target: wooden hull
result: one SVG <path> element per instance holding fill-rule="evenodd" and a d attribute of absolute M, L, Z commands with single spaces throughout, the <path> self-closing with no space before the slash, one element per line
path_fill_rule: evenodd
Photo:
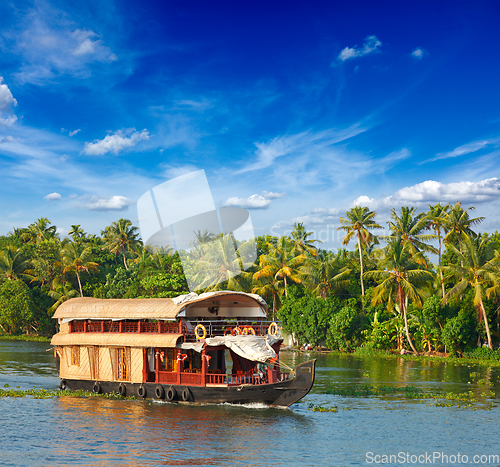
<path fill-rule="evenodd" d="M 61 387 L 72 390 L 83 390 L 106 393 L 117 392 L 125 396 L 134 396 L 140 398 L 171 400 L 173 402 L 181 402 L 205 404 L 218 404 L 222 403 L 243 404 L 261 403 L 272 406 L 287 407 L 301 399 L 310 391 L 314 382 L 316 359 L 295 366 L 295 377 L 291 380 L 270 384 L 255 385 L 247 384 L 232 386 L 215 385 L 211 386 L 183 386 L 153 383 L 103 382 L 98 382 L 86 380 L 74 380 L 66 379 L 61 381 Z"/>

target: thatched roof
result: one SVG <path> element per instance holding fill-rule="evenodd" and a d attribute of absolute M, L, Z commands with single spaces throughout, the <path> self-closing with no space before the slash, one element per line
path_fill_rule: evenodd
<path fill-rule="evenodd" d="M 182 334 L 175 334 L 131 333 L 59 333 L 54 335 L 51 341 L 51 345 L 58 346 L 70 346 L 74 345 L 85 346 L 91 346 L 95 345 L 104 346 L 116 346 L 139 347 L 147 348 L 152 347 L 175 347 Z"/>
<path fill-rule="evenodd" d="M 86 297 L 70 299 L 59 306 L 53 317 L 59 319 L 175 319 L 180 312 L 186 307 L 203 302 L 209 307 L 213 304 L 226 302 L 237 303 L 242 307 L 258 306 L 267 310 L 267 306 L 261 297 L 255 295 L 229 291 L 221 291 L 199 295 L 193 294 L 174 298 L 128 299 L 99 299 Z"/>

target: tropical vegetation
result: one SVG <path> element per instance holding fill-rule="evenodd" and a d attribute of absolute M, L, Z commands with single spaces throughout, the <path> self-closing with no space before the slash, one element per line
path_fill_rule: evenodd
<path fill-rule="evenodd" d="M 477 232 L 483 217 L 471 218 L 472 207 L 464 207 L 458 201 L 455 205 L 437 203 L 421 213 L 410 205 L 391 210 L 386 236 L 378 236 L 377 231 L 382 228 L 375 211 L 363 206 L 355 206 L 338 219 L 345 247 L 355 239 L 354 251 L 343 247 L 335 251 L 325 250 L 303 223 L 296 223 L 289 235 L 278 237 L 267 235 L 256 237 L 254 243 L 236 241 L 232 235 L 214 235 L 209 232 L 198 232 L 189 256 L 191 263 L 180 261 L 184 252 L 176 252 L 169 246 L 151 248 L 143 245 L 137 228 L 128 219 L 119 219 L 103 230 L 100 235 L 90 235 L 78 224 L 72 225 L 68 238 L 62 238 L 48 218 L 41 218 L 25 228 L 18 228 L 0 238 L 0 333 L 51 335 L 56 331 L 52 314 L 62 302 L 74 297 L 119 298 L 173 297 L 187 292 L 195 285 L 198 292 L 226 289 L 258 293 L 268 301 L 270 320 L 279 319 L 295 345 L 306 345 L 348 352 L 378 350 L 398 353 L 470 355 L 482 348 L 496 355 L 500 342 L 500 235 Z M 183 265 L 189 269 L 189 285 L 184 272 Z M 248 259 L 257 256 L 254 263 Z"/>

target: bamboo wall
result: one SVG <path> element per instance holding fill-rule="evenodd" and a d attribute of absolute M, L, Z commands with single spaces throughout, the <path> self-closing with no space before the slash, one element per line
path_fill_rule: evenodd
<path fill-rule="evenodd" d="M 103 381 L 120 381 L 116 379 L 117 371 L 117 347 L 83 346 L 75 346 L 80 349 L 79 364 L 72 364 L 72 346 L 64 346 L 58 348 L 58 353 L 60 357 L 60 379 L 69 379 Z M 141 383 L 143 379 L 143 348 L 132 348 L 128 347 L 126 350 L 126 356 L 128 367 L 128 373 L 126 381 L 137 383 Z"/>

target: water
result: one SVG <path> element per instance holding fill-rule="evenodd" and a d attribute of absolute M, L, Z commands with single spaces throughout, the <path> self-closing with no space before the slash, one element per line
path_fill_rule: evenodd
<path fill-rule="evenodd" d="M 288 409 L 276 409 L 258 405 L 243 407 L 229 405 L 197 406 L 141 401 L 67 397 L 39 400 L 28 398 L 0 398 L 0 466 L 55 466 L 78 465 L 86 466 L 221 465 L 256 465 L 325 466 L 378 465 L 376 455 L 395 455 L 393 465 L 456 465 L 467 456 L 468 464 L 481 459 L 473 456 L 500 455 L 499 400 L 494 396 L 469 408 L 436 407 L 433 400 L 401 400 L 393 396 L 349 397 L 327 394 L 328 389 L 349 389 L 354 384 L 413 386 L 429 391 L 464 392 L 470 390 L 480 393 L 488 389 L 500 394 L 500 368 L 457 366 L 441 362 L 410 362 L 399 359 L 389 360 L 377 358 L 312 354 L 308 356 L 289 353 L 282 356 L 290 366 L 314 356 L 318 358 L 316 383 L 311 393 L 301 402 Z M 48 344 L 0 341 L 0 384 L 25 389 L 35 386 L 49 389 L 56 388 L 59 381 Z M 312 412 L 311 405 L 337 408 L 337 412 Z M 491 457 L 491 461 L 478 465 L 500 465 L 500 460 Z"/>

